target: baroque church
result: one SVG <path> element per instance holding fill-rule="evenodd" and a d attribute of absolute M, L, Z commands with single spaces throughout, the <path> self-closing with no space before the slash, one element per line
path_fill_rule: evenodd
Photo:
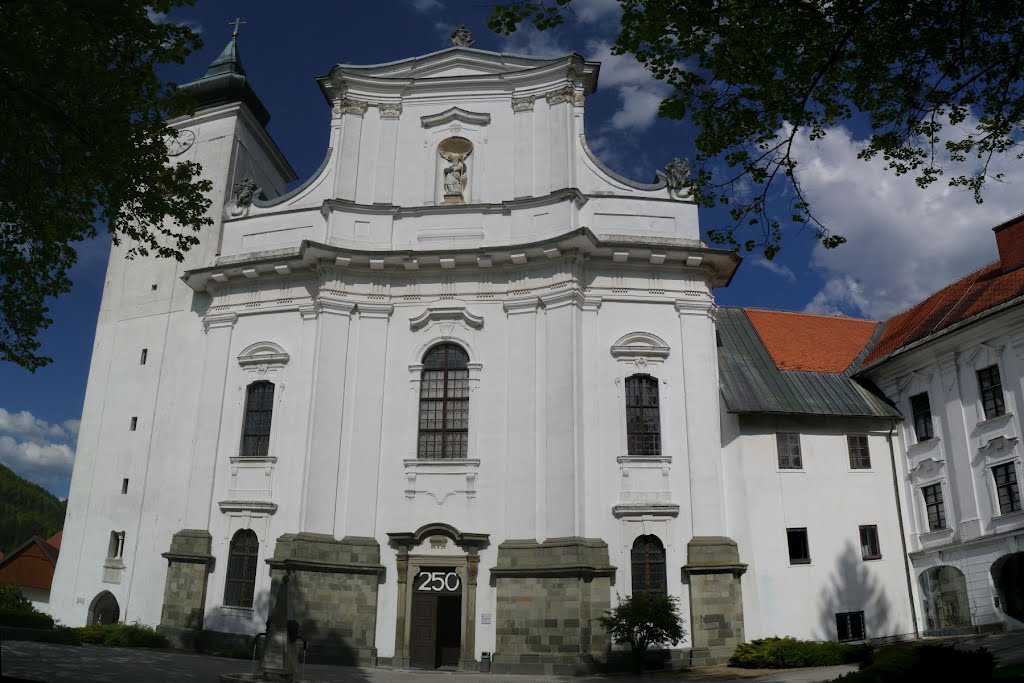
<path fill-rule="evenodd" d="M 98 322 L 62 546 L 49 602 L 52 614 L 68 626 L 122 619 L 156 626 L 182 648 L 248 644 L 263 630 L 283 583 L 311 661 L 528 673 L 576 673 L 602 665 L 613 646 L 595 617 L 638 590 L 677 597 L 689 636 L 671 654 L 696 666 L 721 662 L 744 640 L 773 635 L 845 641 L 1023 626 L 1024 524 L 1017 481 L 1024 391 L 1024 319 L 1016 306 L 1024 289 L 1024 220 L 997 227 L 1001 261 L 983 270 L 988 293 L 978 299 L 980 272 L 888 322 L 716 307 L 713 291 L 728 285 L 742 259 L 701 242 L 685 164 L 672 162 L 650 183 L 632 181 L 608 169 L 586 145 L 583 115 L 601 66 L 577 54 L 546 60 L 477 50 L 463 28 L 447 50 L 384 64 L 336 66 L 317 80 L 332 114 L 323 164 L 302 185 L 266 128 L 270 115 L 244 74 L 235 37 L 203 77 L 186 85 L 199 104 L 193 116 L 172 120 L 171 160 L 197 161 L 213 184 L 211 225 L 183 262 L 124 259 L 125 245 L 112 247 Z"/>

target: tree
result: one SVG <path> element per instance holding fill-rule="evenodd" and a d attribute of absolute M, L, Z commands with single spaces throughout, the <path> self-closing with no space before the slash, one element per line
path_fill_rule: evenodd
<path fill-rule="evenodd" d="M 979 204 L 985 182 L 1002 176 L 989 170 L 994 158 L 1012 155 L 1019 160 L 1024 120 L 1024 6 L 1022 0 L 922 2 L 897 0 L 764 0 L 754 3 L 725 0 L 622 0 L 621 30 L 612 52 L 631 55 L 674 90 L 659 108 L 663 117 L 689 120 L 697 127 L 695 171 L 689 185 L 702 206 L 730 205 L 731 222 L 708 232 L 711 240 L 734 248 L 761 249 L 769 259 L 778 251 L 786 222 L 812 227 L 825 247 L 834 247 L 846 241 L 816 218 L 799 182 L 793 143 L 804 133 L 812 143 L 825 137 L 829 128 L 846 121 L 867 125 L 872 132 L 861 159 L 881 157 L 895 174 L 913 173 L 918 186 L 926 187 L 948 173 L 948 185 L 969 189 Z M 560 24 L 572 0 L 516 1 L 497 7 L 488 26 L 507 35 L 527 20 L 542 30 Z M 780 216 L 768 205 L 769 191 L 779 181 L 788 182 L 789 211 Z M 753 228 L 756 236 L 745 240 L 740 231 Z M 752 183 L 758 189 L 752 193 L 743 190 Z M 729 169 L 714 171 L 716 161 Z"/>
<path fill-rule="evenodd" d="M 619 604 L 597 619 L 617 644 L 630 644 L 631 649 L 633 670 L 638 673 L 643 670 L 647 651 L 651 646 L 668 643 L 675 645 L 685 637 L 686 633 L 683 627 L 683 620 L 679 613 L 678 598 L 642 591 L 638 591 L 632 596 L 620 600 Z"/>
<path fill-rule="evenodd" d="M 153 255 L 181 260 L 185 251 L 199 241 L 194 232 L 213 222 L 205 214 L 211 202 L 203 195 L 213 187 L 199 177 L 200 167 L 194 163 L 167 164 L 168 118 L 189 112 L 189 97 L 155 75 L 156 65 L 182 61 L 202 44 L 189 27 L 161 21 L 167 11 L 194 0 L 46 0 L 1 0 L 0 5 L 0 128 L 5 134 L 0 147 L 0 360 L 11 361 L 33 371 L 51 360 L 38 354 L 38 332 L 49 326 L 47 299 L 70 291 L 69 269 L 76 261 L 75 243 L 96 236 L 96 223 L 105 224 L 115 243 L 129 239 L 128 257 Z"/>

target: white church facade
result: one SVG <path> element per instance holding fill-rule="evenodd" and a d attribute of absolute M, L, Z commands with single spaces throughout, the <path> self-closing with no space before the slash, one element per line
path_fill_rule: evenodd
<path fill-rule="evenodd" d="M 318 80 L 332 113 L 325 161 L 310 179 L 286 193 L 296 175 L 264 127 L 270 117 L 244 76 L 234 40 L 192 89 L 200 106 L 193 116 L 173 121 L 172 159 L 196 160 L 213 182 L 213 223 L 182 263 L 123 259 L 123 247 L 113 247 L 103 295 L 51 611 L 67 625 L 114 617 L 158 626 L 184 647 L 251 639 L 263 630 L 283 576 L 288 576 L 289 606 L 314 660 L 475 670 L 487 652 L 494 671 L 568 673 L 591 669 L 605 660 L 611 643 L 594 618 L 637 589 L 677 596 L 690 635 L 679 647 L 694 664 L 720 662 L 743 640 L 772 635 L 849 640 L 908 635 L 927 628 L 918 573 L 940 562 L 928 547 L 968 540 L 957 531 L 940 538 L 922 531 L 914 484 L 933 449 L 910 445 L 903 403 L 914 380 L 886 359 L 854 377 L 878 333 L 856 325 L 843 348 L 800 369 L 788 369 L 773 315 L 715 306 L 713 290 L 727 286 L 741 259 L 702 243 L 682 164 L 670 164 L 652 184 L 633 182 L 607 169 L 585 145 L 585 101 L 597 87 L 600 65 L 580 56 L 541 60 L 473 49 L 467 34 L 456 34 L 452 49 L 372 67 L 339 65 Z M 1019 417 L 995 425 L 984 457 L 1019 470 Z M 1009 513 L 994 525 L 968 514 L 961 519 L 1020 552 L 1024 523 Z M 1004 372 L 1019 397 L 1023 374 L 1015 364 Z M 997 605 L 985 613 L 988 623 L 1004 620 Z M 801 315 L 791 329 L 818 323 Z"/>

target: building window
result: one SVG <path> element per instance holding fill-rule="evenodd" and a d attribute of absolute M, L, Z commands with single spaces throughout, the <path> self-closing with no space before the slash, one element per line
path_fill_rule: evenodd
<path fill-rule="evenodd" d="M 840 642 L 865 640 L 864 611 L 840 613 L 835 614 L 838 639 Z"/>
<path fill-rule="evenodd" d="M 914 428 L 917 441 L 922 442 L 934 437 L 930 408 L 930 401 L 927 393 L 925 392 L 910 397 L 910 402 Z"/>
<path fill-rule="evenodd" d="M 137 429 L 138 418 L 134 416 L 132 416 L 130 422 L 130 431 L 136 431 Z"/>
<path fill-rule="evenodd" d="M 1022 510 L 1015 468 L 1013 462 L 1000 465 L 992 468 L 995 483 L 1000 514 L 1006 514 Z"/>
<path fill-rule="evenodd" d="M 255 533 L 251 530 L 240 530 L 233 536 L 230 546 L 224 598 L 224 606 L 230 606 L 248 608 L 252 608 L 257 568 L 258 540 Z"/>
<path fill-rule="evenodd" d="M 112 560 L 121 560 L 123 556 L 125 536 L 125 531 L 111 531 L 109 537 L 107 559 Z"/>
<path fill-rule="evenodd" d="M 426 459 L 463 459 L 467 457 L 468 449 L 469 384 L 468 355 L 465 350 L 454 344 L 441 344 L 430 349 L 424 358 L 420 389 L 418 448 L 418 457 Z"/>
<path fill-rule="evenodd" d="M 144 348 L 141 352 L 140 357 L 140 365 L 145 365 L 147 361 L 148 355 L 148 349 Z"/>
<path fill-rule="evenodd" d="M 661 454 L 658 380 L 650 375 L 638 374 L 625 379 L 628 455 L 648 456 Z"/>
<path fill-rule="evenodd" d="M 860 542 L 862 551 L 862 559 L 867 560 L 872 560 L 881 559 L 881 555 L 877 529 L 877 525 L 865 525 L 859 527 Z"/>
<path fill-rule="evenodd" d="M 266 457 L 269 452 L 270 435 L 272 418 L 274 391 L 274 383 L 267 381 L 258 381 L 250 384 L 247 388 L 242 440 L 240 454 L 244 457 Z"/>
<path fill-rule="evenodd" d="M 806 528 L 790 528 L 786 530 L 787 536 L 790 564 L 809 564 L 811 560 L 810 557 L 807 530 Z"/>
<path fill-rule="evenodd" d="M 990 419 L 1003 415 L 1005 411 L 1005 406 L 998 366 L 994 365 L 977 371 L 977 374 L 985 418 Z"/>
<path fill-rule="evenodd" d="M 127 494 L 128 488 L 129 479 L 128 478 L 124 478 L 122 482 L 122 488 L 121 486 L 122 494 L 122 495 Z"/>
<path fill-rule="evenodd" d="M 868 439 L 866 435 L 847 435 L 850 469 L 871 469 L 870 458 L 868 447 Z"/>
<path fill-rule="evenodd" d="M 941 484 L 935 484 L 921 488 L 924 499 L 928 522 L 929 530 L 934 531 L 946 528 L 946 523 L 942 493 Z"/>
<path fill-rule="evenodd" d="M 631 554 L 632 580 L 632 588 L 633 594 L 644 591 L 654 594 L 666 594 L 666 558 L 664 546 L 658 537 L 653 535 L 641 535 L 634 541 Z"/>
<path fill-rule="evenodd" d="M 802 463 L 799 433 L 791 433 L 781 432 L 776 434 L 777 438 L 778 462 L 779 469 L 802 469 Z"/>

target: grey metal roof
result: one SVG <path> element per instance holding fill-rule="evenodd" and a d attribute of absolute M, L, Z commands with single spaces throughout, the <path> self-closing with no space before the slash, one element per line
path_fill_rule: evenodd
<path fill-rule="evenodd" d="M 722 307 L 718 312 L 719 364 L 721 391 L 729 413 L 763 413 L 902 418 L 899 412 L 861 383 L 843 373 L 835 373 L 779 370 L 772 359 L 743 309 Z"/>

